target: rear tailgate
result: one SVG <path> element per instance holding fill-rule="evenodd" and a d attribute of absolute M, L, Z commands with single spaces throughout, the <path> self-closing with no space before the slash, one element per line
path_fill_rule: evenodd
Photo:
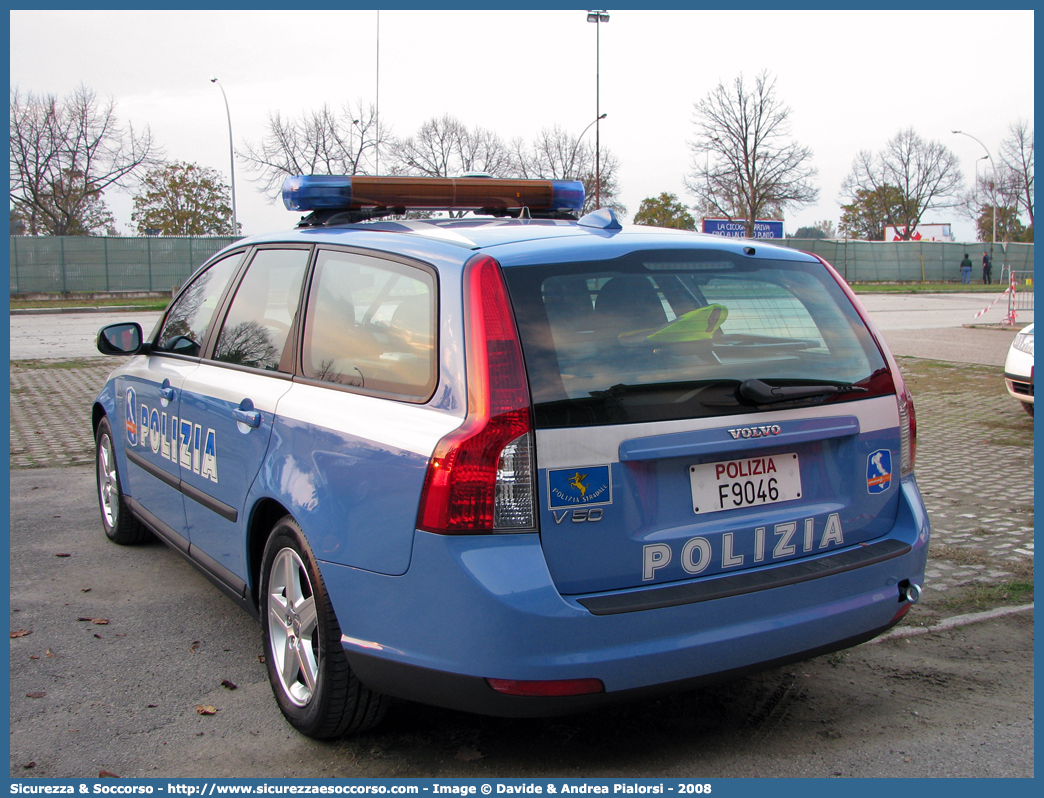
<path fill-rule="evenodd" d="M 841 287 L 822 263 L 802 253 L 720 244 L 695 236 L 689 248 L 614 250 L 611 257 L 579 262 L 511 265 L 504 270 L 520 334 L 533 403 L 542 547 L 557 587 L 566 594 L 612 591 L 775 566 L 793 560 L 817 557 L 880 538 L 893 527 L 897 515 L 901 442 L 895 385 L 881 349 Z"/>

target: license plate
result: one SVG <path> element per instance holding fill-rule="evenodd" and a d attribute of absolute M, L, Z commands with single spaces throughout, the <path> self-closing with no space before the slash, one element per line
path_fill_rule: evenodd
<path fill-rule="evenodd" d="M 689 466 L 693 510 L 698 515 L 733 509 L 776 503 L 800 498 L 802 494 L 801 487 L 799 459 L 796 453 L 770 455 Z"/>

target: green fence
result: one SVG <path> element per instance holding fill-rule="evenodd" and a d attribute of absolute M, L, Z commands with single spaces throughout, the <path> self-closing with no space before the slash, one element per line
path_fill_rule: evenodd
<path fill-rule="evenodd" d="M 990 250 L 990 245 L 979 242 L 967 243 L 920 242 L 877 242 L 825 239 L 784 239 L 771 242 L 814 253 L 831 263 L 848 282 L 960 282 L 960 264 L 966 252 L 975 266 L 972 274 L 973 280 L 980 281 L 982 253 Z M 1034 272 L 1033 244 L 1008 244 L 1006 248 L 999 243 L 993 246 L 993 281 L 999 281 L 1003 270 Z"/>
<path fill-rule="evenodd" d="M 38 237 L 10 236 L 10 291 L 12 295 L 42 292 L 167 292 L 180 285 L 213 254 L 238 239 L 233 237 Z"/>
<path fill-rule="evenodd" d="M 168 291 L 180 285 L 214 253 L 237 239 L 228 237 L 11 237 L 10 253 L 10 294 L 46 292 L 121 292 Z M 897 242 L 876 242 L 812 239 L 784 239 L 771 242 L 812 252 L 829 261 L 850 282 L 927 282 L 960 281 L 959 263 L 967 252 L 977 266 L 981 261 L 983 243 Z M 994 248 L 994 281 L 1009 271 L 1034 272 L 1033 244 L 997 244 Z M 972 278 L 982 275 L 976 267 Z"/>

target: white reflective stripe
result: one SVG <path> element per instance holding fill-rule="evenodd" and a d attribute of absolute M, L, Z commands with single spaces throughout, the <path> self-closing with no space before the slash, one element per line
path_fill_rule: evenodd
<path fill-rule="evenodd" d="M 813 418 L 825 418 L 839 416 L 856 416 L 859 420 L 861 434 L 899 426 L 898 404 L 894 394 L 858 401 L 771 412 L 654 422 L 560 429 L 537 430 L 536 436 L 538 467 L 542 469 L 601 465 L 619 461 L 619 445 L 626 440 L 673 433 L 751 425 L 761 425 Z"/>
<path fill-rule="evenodd" d="M 152 355 L 154 356 L 136 357 L 119 370 L 119 376 L 138 377 L 150 382 L 155 382 L 158 388 L 164 378 L 183 380 L 200 366 L 197 361 L 188 361 Z"/>
<path fill-rule="evenodd" d="M 255 409 L 264 413 L 274 413 L 280 398 L 288 391 L 292 384 L 291 380 L 268 376 L 262 373 L 244 371 L 203 362 L 198 369 L 185 379 L 183 390 L 221 401 L 227 401 L 237 405 L 243 400 L 249 398 L 253 403 Z"/>
<path fill-rule="evenodd" d="M 283 419 L 292 420 L 357 437 L 388 447 L 429 457 L 442 437 L 462 424 L 464 419 L 424 406 L 305 384 L 293 384 L 292 389 L 279 401 L 278 416 Z"/>

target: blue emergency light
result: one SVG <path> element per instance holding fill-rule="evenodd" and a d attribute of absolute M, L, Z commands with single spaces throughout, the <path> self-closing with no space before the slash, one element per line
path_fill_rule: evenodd
<path fill-rule="evenodd" d="M 534 180 L 475 177 L 449 178 L 301 175 L 286 178 L 282 192 L 285 207 L 292 211 L 360 211 L 368 209 L 478 211 L 497 213 L 508 213 L 526 208 L 533 212 L 554 212 L 577 213 L 583 208 L 585 194 L 582 182 L 573 180 Z"/>

